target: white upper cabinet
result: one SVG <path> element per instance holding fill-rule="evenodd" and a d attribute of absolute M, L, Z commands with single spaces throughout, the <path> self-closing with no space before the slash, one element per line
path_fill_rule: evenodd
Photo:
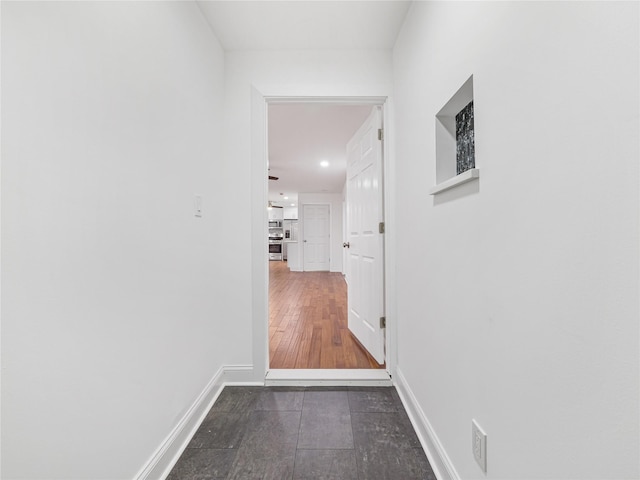
<path fill-rule="evenodd" d="M 287 219 L 298 219 L 298 208 L 296 207 L 284 207 L 284 218 Z"/>
<path fill-rule="evenodd" d="M 268 216 L 269 220 L 282 220 L 284 219 L 284 215 L 283 208 L 279 208 L 273 207 L 274 208 L 268 209 Z"/>

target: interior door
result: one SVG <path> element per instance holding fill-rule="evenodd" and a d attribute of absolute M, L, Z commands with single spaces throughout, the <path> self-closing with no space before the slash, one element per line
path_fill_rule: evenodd
<path fill-rule="evenodd" d="M 347 145 L 347 224 L 348 232 L 347 241 L 344 245 L 347 251 L 348 265 L 348 327 L 359 341 L 380 364 L 384 363 L 385 332 L 381 325 L 380 318 L 384 316 L 384 280 L 383 235 L 380 231 L 380 224 L 383 220 L 382 142 L 379 136 L 379 130 L 382 126 L 382 115 L 380 107 L 374 107 L 371 114 Z"/>
<path fill-rule="evenodd" d="M 328 271 L 330 266 L 330 252 L 329 248 L 330 242 L 329 215 L 329 205 L 304 205 L 303 208 L 303 243 L 304 271 Z"/>

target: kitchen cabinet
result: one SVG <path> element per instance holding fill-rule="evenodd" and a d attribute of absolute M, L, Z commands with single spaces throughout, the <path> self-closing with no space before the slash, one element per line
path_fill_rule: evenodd
<path fill-rule="evenodd" d="M 279 207 L 273 207 L 269 209 L 268 210 L 268 219 L 271 220 L 282 220 L 284 219 L 284 215 L 283 208 Z"/>
<path fill-rule="evenodd" d="M 298 219 L 298 208 L 296 207 L 285 207 L 283 208 L 284 212 L 284 218 L 287 219 Z"/>

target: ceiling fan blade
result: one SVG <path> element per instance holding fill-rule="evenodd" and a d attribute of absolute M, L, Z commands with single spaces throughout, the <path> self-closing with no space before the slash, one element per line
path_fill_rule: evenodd
<path fill-rule="evenodd" d="M 269 175 L 268 178 L 270 180 L 277 180 L 280 178 L 278 177 Z"/>

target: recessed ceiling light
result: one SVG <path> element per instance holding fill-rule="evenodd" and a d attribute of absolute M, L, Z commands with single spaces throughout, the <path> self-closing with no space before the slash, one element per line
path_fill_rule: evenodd
<path fill-rule="evenodd" d="M 294 207 L 295 205 L 295 203 L 291 203 L 291 206 Z"/>
<path fill-rule="evenodd" d="M 290 198 L 286 196 L 285 195 L 284 200 L 288 200 Z"/>
<path fill-rule="evenodd" d="M 321 166 L 326 168 L 327 167 L 329 166 L 329 162 L 325 160 L 323 161 L 321 161 L 320 164 Z"/>

